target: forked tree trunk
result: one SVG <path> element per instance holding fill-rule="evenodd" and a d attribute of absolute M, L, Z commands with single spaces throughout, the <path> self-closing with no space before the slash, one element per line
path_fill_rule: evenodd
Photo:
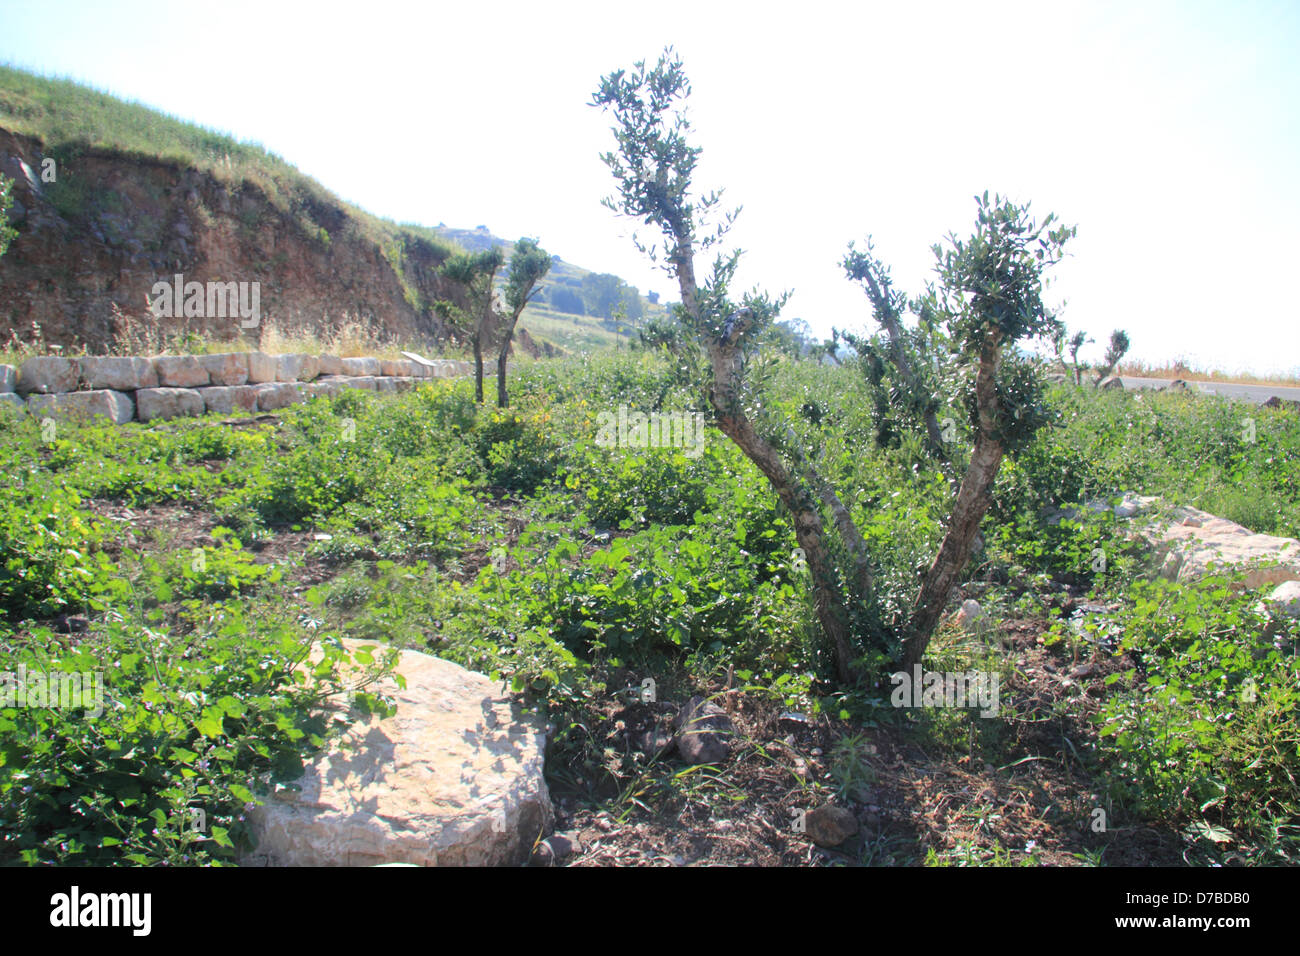
<path fill-rule="evenodd" d="M 957 580 L 969 561 L 972 547 L 981 522 L 991 502 L 990 490 L 1006 450 L 998 437 L 998 401 L 995 387 L 1001 362 L 1000 343 L 996 333 L 990 333 L 982 350 L 976 385 L 976 396 L 978 428 L 970 463 L 957 495 L 948 528 L 939 551 L 924 579 L 911 616 L 904 646 L 902 669 L 907 670 L 920 663 L 932 633 L 944 611 Z"/>
<path fill-rule="evenodd" d="M 709 341 L 707 348 L 713 370 L 713 385 L 708 394 L 717 415 L 719 427 L 763 473 L 792 517 L 797 541 L 804 554 L 813 582 L 814 607 L 820 624 L 834 646 L 837 672 L 840 681 L 848 685 L 853 679 L 851 664 L 853 657 L 849 641 L 848 615 L 825 538 L 825 530 L 815 501 L 788 470 L 773 447 L 759 435 L 740 409 L 739 395 L 738 346 Z M 700 327 L 700 318 L 691 242 L 679 230 L 677 249 L 674 259 L 684 308 Z"/>
<path fill-rule="evenodd" d="M 508 399 L 506 383 L 507 356 L 510 349 L 515 329 L 522 310 L 522 306 L 512 313 L 504 331 L 500 350 L 497 361 L 497 395 L 498 407 L 504 408 L 508 406 Z"/>

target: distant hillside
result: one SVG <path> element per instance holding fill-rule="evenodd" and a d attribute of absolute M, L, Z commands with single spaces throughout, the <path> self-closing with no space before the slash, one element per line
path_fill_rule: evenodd
<path fill-rule="evenodd" d="M 544 235 L 535 236 L 556 260 L 534 300 L 522 315 L 521 324 L 537 340 L 551 343 L 569 351 L 592 351 L 626 344 L 647 321 L 666 312 L 664 304 L 649 299 L 617 276 L 591 271 L 564 260 L 548 247 Z M 482 251 L 494 246 L 511 247 L 514 240 L 497 237 L 485 225 L 469 230 L 440 225 L 434 230 L 439 237 L 469 251 Z"/>

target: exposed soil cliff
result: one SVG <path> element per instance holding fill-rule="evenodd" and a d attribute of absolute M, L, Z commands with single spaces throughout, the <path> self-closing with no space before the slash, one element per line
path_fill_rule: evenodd
<path fill-rule="evenodd" d="M 15 181 L 15 204 L 9 217 L 20 233 L 0 262 L 0 342 L 31 339 L 35 322 L 48 343 L 106 351 L 115 339 L 114 306 L 132 316 L 148 315 L 146 302 L 155 284 L 183 274 L 185 282 L 259 282 L 261 321 L 280 328 L 322 331 L 347 317 L 371 325 L 381 337 L 432 344 L 446 332 L 431 305 L 438 299 L 459 301 L 462 293 L 436 273 L 447 248 L 400 228 L 363 221 L 327 192 L 274 199 L 255 182 L 222 176 L 181 163 L 100 148 L 47 148 L 40 140 L 0 128 L 0 172 Z M 241 318 L 208 316 L 163 319 L 219 339 L 239 338 Z M 259 329 L 247 328 L 243 336 L 256 340 Z"/>

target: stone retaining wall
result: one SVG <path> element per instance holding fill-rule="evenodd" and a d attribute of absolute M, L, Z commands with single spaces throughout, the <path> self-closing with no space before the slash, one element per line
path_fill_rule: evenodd
<path fill-rule="evenodd" d="M 0 365 L 0 405 L 24 408 L 39 418 L 72 415 L 100 415 L 116 423 L 201 415 L 209 411 L 221 414 L 267 412 L 321 395 L 335 395 L 343 388 L 361 388 L 381 392 L 404 391 L 425 379 L 458 377 L 472 373 L 471 363 L 453 360 L 380 359 L 368 357 L 346 358 L 331 355 L 244 353 L 204 355 L 167 355 L 151 357 L 35 357 L 18 366 Z"/>

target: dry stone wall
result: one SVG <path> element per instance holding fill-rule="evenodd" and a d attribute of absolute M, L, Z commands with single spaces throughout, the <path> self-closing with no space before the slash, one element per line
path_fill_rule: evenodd
<path fill-rule="evenodd" d="M 289 354 L 273 355 L 260 352 L 238 352 L 206 355 L 166 355 L 150 357 L 34 357 L 17 367 L 0 364 L 0 406 L 24 408 L 36 417 L 101 416 L 115 423 L 202 415 L 209 412 L 224 414 L 268 412 L 321 395 L 334 395 L 344 388 L 360 388 L 380 392 L 404 391 L 427 379 L 457 377 L 471 374 L 472 364 L 456 360 L 345 358 L 332 355 Z"/>

